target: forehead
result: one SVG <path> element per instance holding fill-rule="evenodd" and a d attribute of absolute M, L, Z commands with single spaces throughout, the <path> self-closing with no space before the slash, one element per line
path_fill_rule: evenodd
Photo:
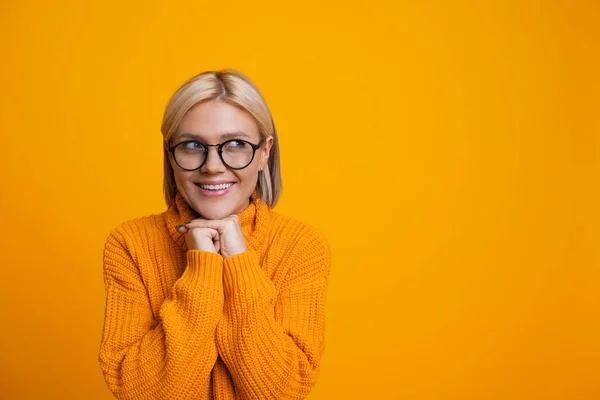
<path fill-rule="evenodd" d="M 221 101 L 207 101 L 196 105 L 187 112 L 182 119 L 174 135 L 174 140 L 187 136 L 214 143 L 226 138 L 237 137 L 245 138 L 255 141 L 259 139 L 259 131 L 256 123 L 251 115 L 235 106 Z"/>

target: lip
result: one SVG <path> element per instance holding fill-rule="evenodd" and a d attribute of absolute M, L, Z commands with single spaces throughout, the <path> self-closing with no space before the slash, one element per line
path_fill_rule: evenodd
<path fill-rule="evenodd" d="M 221 181 L 213 181 L 218 183 L 195 183 L 196 188 L 197 187 L 201 194 L 207 197 L 214 197 L 221 196 L 226 194 L 234 187 L 236 183 L 235 182 Z M 225 189 L 216 191 L 206 190 L 201 188 L 199 184 L 221 184 L 224 183 L 233 183 L 232 185 Z"/>

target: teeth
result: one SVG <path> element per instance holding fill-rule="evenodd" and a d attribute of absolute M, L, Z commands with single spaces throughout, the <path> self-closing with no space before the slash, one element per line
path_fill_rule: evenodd
<path fill-rule="evenodd" d="M 222 190 L 227 188 L 234 184 L 232 183 L 227 183 L 229 184 L 211 185 L 200 185 L 201 188 L 208 190 Z"/>

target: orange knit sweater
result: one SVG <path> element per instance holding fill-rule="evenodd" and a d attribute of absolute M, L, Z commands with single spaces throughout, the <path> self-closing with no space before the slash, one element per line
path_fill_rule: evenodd
<path fill-rule="evenodd" d="M 175 201 L 165 212 L 127 221 L 114 229 L 109 235 L 104 248 L 104 278 L 106 297 L 104 324 L 98 360 L 108 388 L 118 399 L 304 399 L 318 378 L 324 347 L 325 298 L 330 266 L 330 250 L 326 239 L 312 226 L 275 212 L 257 198 L 255 191 L 247 208 L 238 214 L 248 251 L 225 259 L 219 254 L 198 250 L 188 250 L 184 235 L 174 227 L 199 216 L 178 193 Z"/>

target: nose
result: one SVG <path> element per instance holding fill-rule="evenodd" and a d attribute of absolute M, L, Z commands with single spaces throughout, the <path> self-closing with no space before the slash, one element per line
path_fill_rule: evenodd
<path fill-rule="evenodd" d="M 226 169 L 226 167 L 222 161 L 218 153 L 218 147 L 209 147 L 208 151 L 206 156 L 207 158 L 200 170 L 203 173 L 215 173 L 224 172 Z"/>

